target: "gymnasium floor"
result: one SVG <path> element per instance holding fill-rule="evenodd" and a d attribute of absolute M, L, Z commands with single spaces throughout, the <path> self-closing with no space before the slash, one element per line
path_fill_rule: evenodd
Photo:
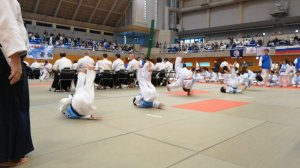
<path fill-rule="evenodd" d="M 300 109 L 299 96 L 300 90 L 294 89 L 263 88 L 253 87 L 242 95 L 228 95 L 219 93 L 220 85 L 206 84 L 196 84 L 194 94 L 189 97 L 181 95 L 181 91 L 168 94 L 165 88 L 158 88 L 160 95 L 159 100 L 167 105 L 164 110 L 135 108 L 132 104 L 132 99 L 137 93 L 137 89 L 107 90 L 96 91 L 96 98 L 97 114 L 104 118 L 100 121 L 69 120 L 63 117 L 58 111 L 58 103 L 61 98 L 66 97 L 68 93 L 48 93 L 49 84 L 36 81 L 30 81 L 32 134 L 36 150 L 30 156 L 30 162 L 21 168 L 154 168 L 163 168 L 167 167 L 176 168 L 300 168 Z"/>

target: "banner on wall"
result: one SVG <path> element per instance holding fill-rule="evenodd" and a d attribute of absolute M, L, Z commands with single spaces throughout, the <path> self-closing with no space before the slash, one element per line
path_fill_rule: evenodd
<path fill-rule="evenodd" d="M 230 54 L 231 58 L 242 58 L 243 56 L 243 49 L 232 49 L 231 51 L 230 49 Z"/>
<path fill-rule="evenodd" d="M 256 54 L 257 52 L 257 48 L 255 47 L 246 47 L 246 54 Z"/>
<path fill-rule="evenodd" d="M 54 51 L 54 47 L 52 46 L 47 45 L 43 44 L 29 44 L 29 47 L 28 58 L 39 59 L 53 59 Z"/>
<path fill-rule="evenodd" d="M 264 50 L 266 49 L 270 49 L 268 50 L 271 51 L 271 48 L 269 47 L 259 47 L 261 48 L 257 48 L 257 54 L 256 52 L 257 56 L 260 56 L 264 54 Z"/>

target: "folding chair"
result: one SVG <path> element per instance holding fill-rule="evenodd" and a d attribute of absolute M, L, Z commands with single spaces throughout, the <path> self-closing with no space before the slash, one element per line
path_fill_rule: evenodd
<path fill-rule="evenodd" d="M 64 68 L 66 69 L 61 70 L 60 74 L 59 72 L 59 76 L 58 85 L 61 92 L 63 88 L 65 90 L 67 91 L 71 89 L 71 85 L 73 81 L 75 86 L 75 84 L 74 79 L 75 81 L 76 73 L 78 71 L 74 70 L 73 70 L 69 68 Z M 57 88 L 56 87 L 54 91 L 56 91 L 59 89 Z"/>

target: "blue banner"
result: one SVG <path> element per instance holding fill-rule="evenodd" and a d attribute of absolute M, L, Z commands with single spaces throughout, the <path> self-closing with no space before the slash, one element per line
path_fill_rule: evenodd
<path fill-rule="evenodd" d="M 43 44 L 29 44 L 29 47 L 28 58 L 39 59 L 53 59 L 54 51 L 54 47 L 52 46 L 47 45 Z"/>
<path fill-rule="evenodd" d="M 230 49 L 230 54 L 231 58 L 242 58 L 243 56 L 243 49 L 232 49 L 231 51 Z"/>

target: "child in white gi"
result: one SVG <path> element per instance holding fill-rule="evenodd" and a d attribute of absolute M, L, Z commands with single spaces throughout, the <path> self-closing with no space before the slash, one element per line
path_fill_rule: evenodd
<path fill-rule="evenodd" d="M 50 73 L 52 70 L 52 64 L 47 61 L 45 61 L 45 63 L 41 71 L 42 76 L 41 74 L 40 79 L 42 81 L 46 79 L 47 81 L 50 77 Z"/>
<path fill-rule="evenodd" d="M 69 118 L 74 119 L 86 119 L 95 120 L 99 119 L 99 118 L 92 115 L 92 114 L 96 109 L 97 108 L 93 105 L 94 101 L 94 81 L 96 74 L 92 65 L 88 65 L 88 69 L 81 69 L 78 74 L 78 82 L 77 80 L 76 90 L 74 95 L 71 95 L 67 98 L 65 98 L 61 99 L 60 103 L 60 107 L 59 109 L 62 114 Z"/>
<path fill-rule="evenodd" d="M 299 87 L 300 83 L 300 71 L 297 71 L 296 74 L 293 79 L 292 82 L 293 87 L 297 87 L 295 88 Z"/>
<path fill-rule="evenodd" d="M 271 74 L 269 75 L 268 86 L 277 86 L 278 84 L 278 77 L 277 73 L 274 72 L 276 71 L 271 71 Z"/>
<path fill-rule="evenodd" d="M 231 69 L 231 75 L 229 75 L 227 80 L 226 81 L 227 86 L 222 86 L 220 90 L 223 93 L 229 93 L 233 94 L 238 93 L 242 93 L 243 90 L 239 88 L 240 83 L 235 69 L 232 65 L 228 65 L 227 69 Z"/>
<path fill-rule="evenodd" d="M 187 92 L 188 95 L 190 95 L 190 93 L 194 83 L 195 83 L 195 78 L 194 80 L 192 71 L 188 70 L 182 62 L 182 58 L 181 57 L 177 57 L 175 63 L 175 69 L 177 77 L 177 78 L 176 82 L 170 83 L 172 84 L 167 85 L 167 90 L 169 91 L 176 88 L 182 87 L 185 92 Z"/>
<path fill-rule="evenodd" d="M 289 65 L 287 61 L 288 60 L 283 60 L 283 62 L 279 71 L 280 74 L 279 79 L 279 86 L 282 87 L 287 87 L 288 85 L 289 75 L 291 70 Z"/>
<path fill-rule="evenodd" d="M 163 106 L 163 104 L 157 101 L 156 100 L 158 95 L 156 90 L 154 86 L 151 82 L 151 77 L 153 69 L 154 71 L 154 67 L 153 63 L 148 60 L 147 59 L 143 66 L 143 61 L 142 59 L 140 67 L 137 71 L 137 75 L 138 85 L 140 90 L 138 95 L 134 97 L 133 102 L 134 105 L 140 108 L 162 108 Z"/>

